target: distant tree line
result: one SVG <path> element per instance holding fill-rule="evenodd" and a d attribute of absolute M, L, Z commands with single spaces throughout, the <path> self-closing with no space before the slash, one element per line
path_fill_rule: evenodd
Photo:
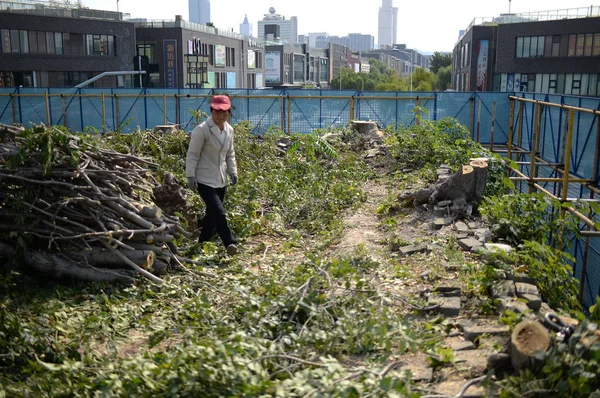
<path fill-rule="evenodd" d="M 342 81 L 342 89 L 350 89 L 372 91 L 410 91 L 410 76 L 401 76 L 394 70 L 389 68 L 382 62 L 374 58 L 369 58 L 370 69 L 370 73 L 355 73 L 351 68 L 342 68 L 339 74 L 332 79 L 331 86 L 334 89 L 340 87 L 340 74 Z M 451 67 L 452 59 L 450 54 L 442 54 L 436 51 L 432 56 L 430 62 L 430 70 L 428 71 L 423 68 L 416 68 L 412 73 L 412 79 L 413 91 L 443 91 L 449 88 L 451 83 Z"/>

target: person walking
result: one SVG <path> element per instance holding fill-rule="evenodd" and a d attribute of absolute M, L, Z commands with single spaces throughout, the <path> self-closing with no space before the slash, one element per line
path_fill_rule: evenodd
<path fill-rule="evenodd" d="M 222 241 L 229 255 L 236 255 L 238 250 L 237 243 L 228 225 L 223 204 L 227 188 L 227 174 L 233 186 L 238 183 L 237 165 L 235 155 L 233 129 L 227 120 L 231 112 L 231 105 L 230 98 L 225 95 L 214 95 L 210 101 L 211 115 L 207 120 L 195 127 L 192 133 L 186 159 L 186 175 L 189 188 L 198 192 L 206 205 L 206 214 L 202 222 L 201 231 L 199 238 L 200 243 L 209 241 L 216 230 Z"/>

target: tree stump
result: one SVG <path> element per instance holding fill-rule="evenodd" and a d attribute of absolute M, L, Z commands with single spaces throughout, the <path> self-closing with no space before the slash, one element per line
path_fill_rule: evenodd
<path fill-rule="evenodd" d="M 349 125 L 350 128 L 358 133 L 358 134 L 371 141 L 374 141 L 381 144 L 384 140 L 384 132 L 380 131 L 379 127 L 376 122 L 372 121 L 352 121 Z"/>
<path fill-rule="evenodd" d="M 550 334 L 539 322 L 531 320 L 523 321 L 516 325 L 511 335 L 510 349 L 511 357 L 511 361 L 514 368 L 518 370 L 528 368 L 532 368 L 536 362 L 534 353 L 538 351 L 545 352 L 548 348 L 550 344 Z"/>

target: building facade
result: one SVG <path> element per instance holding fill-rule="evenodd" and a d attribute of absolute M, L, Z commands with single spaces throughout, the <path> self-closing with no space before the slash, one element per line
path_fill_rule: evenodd
<path fill-rule="evenodd" d="M 189 21 L 198 24 L 205 25 L 211 21 L 210 4 L 210 0 L 188 0 L 189 12 Z"/>
<path fill-rule="evenodd" d="M 551 14 L 552 18 L 547 17 L 547 12 L 522 15 L 514 14 L 504 15 L 486 23 L 472 24 L 458 42 L 453 51 L 452 88 L 459 91 L 490 91 L 551 93 L 587 96 L 600 96 L 600 7 L 590 7 L 583 13 L 575 13 L 570 10 L 560 10 Z"/>
<path fill-rule="evenodd" d="M 378 29 L 378 44 L 379 48 L 384 48 L 393 46 L 395 44 L 397 37 L 397 20 L 398 8 L 394 7 L 393 6 L 392 0 L 382 0 L 382 6 L 379 10 Z"/>
<path fill-rule="evenodd" d="M 305 87 L 324 88 L 328 87 L 330 80 L 330 61 L 327 51 L 316 49 L 310 49 L 308 45 L 289 45 L 279 44 L 265 46 L 265 83 L 267 87 L 276 88 L 301 88 Z"/>
<path fill-rule="evenodd" d="M 174 21 L 136 22 L 137 52 L 148 57 L 152 87 L 175 88 L 247 88 L 251 89 L 264 87 L 264 45 L 258 41 L 227 31 L 220 30 L 210 26 L 195 24 L 184 20 L 178 15 Z M 206 56 L 206 65 L 199 64 L 197 56 Z M 206 72 L 206 80 L 201 76 L 204 68 Z"/>
<path fill-rule="evenodd" d="M 283 15 L 277 14 L 275 9 L 271 7 L 268 14 L 265 14 L 263 20 L 258 22 L 258 37 L 261 41 L 266 38 L 265 30 L 265 26 L 272 25 L 278 25 L 280 37 L 272 37 L 273 41 L 279 41 L 284 44 L 296 44 L 298 37 L 297 17 L 294 16 L 287 20 Z"/>
<path fill-rule="evenodd" d="M 0 2 L 0 87 L 72 87 L 96 76 L 103 72 L 128 71 L 133 70 L 133 58 L 135 54 L 135 32 L 133 23 L 124 21 L 123 14 L 114 12 L 84 9 L 54 8 L 37 4 L 33 2 L 21 2 L 19 9 L 8 7 L 9 2 Z M 118 87 L 131 86 L 131 76 L 111 76 L 95 81 L 90 87 Z"/>

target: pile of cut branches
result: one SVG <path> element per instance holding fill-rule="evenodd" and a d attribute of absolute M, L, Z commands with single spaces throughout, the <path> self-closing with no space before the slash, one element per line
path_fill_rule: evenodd
<path fill-rule="evenodd" d="M 155 165 L 147 159 L 94 146 L 94 136 L 75 135 L 56 127 L 37 126 L 30 129 L 0 124 L 0 241 L 0 257 L 17 258 L 36 270 L 57 277 L 67 277 L 90 281 L 131 282 L 139 273 L 159 284 L 163 281 L 157 276 L 170 265 L 176 267 L 183 258 L 178 256 L 177 239 L 190 235 L 182 226 L 178 217 L 166 214 L 154 202 L 155 195 L 164 198 L 165 192 L 170 192 L 175 201 L 186 201 L 183 191 L 173 176 L 166 176 L 164 186 L 158 183 L 151 170 Z"/>

